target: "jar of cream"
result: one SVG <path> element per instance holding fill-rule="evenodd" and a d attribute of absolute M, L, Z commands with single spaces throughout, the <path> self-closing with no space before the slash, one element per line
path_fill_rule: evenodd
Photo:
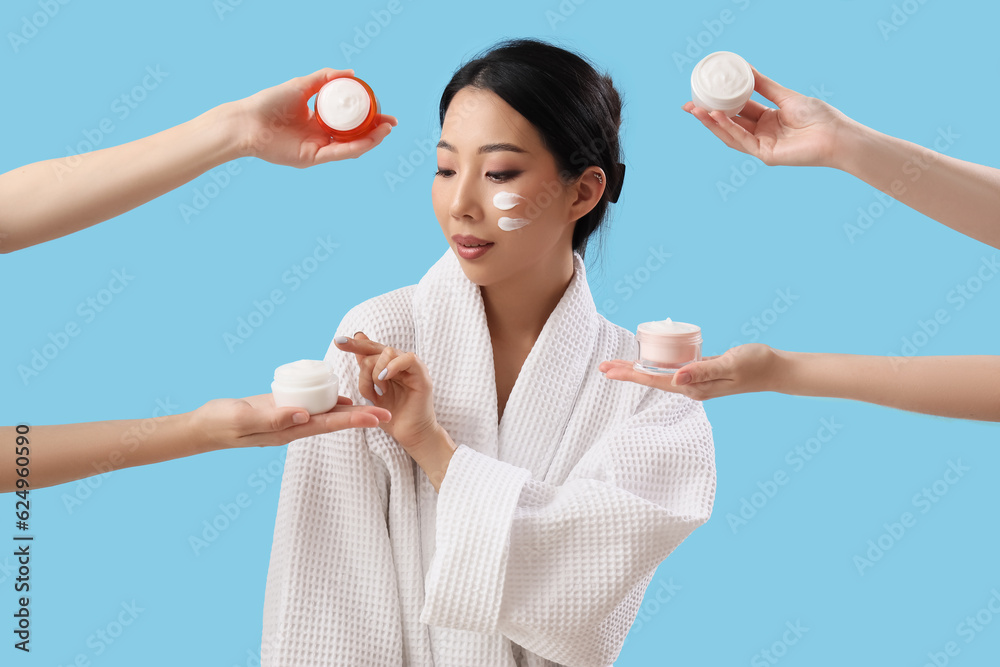
<path fill-rule="evenodd" d="M 748 63 L 737 54 L 725 50 L 706 55 L 693 69 L 691 78 L 692 100 L 696 105 L 709 111 L 722 111 L 729 116 L 738 115 L 752 95 L 754 88 L 754 78 L 752 69 Z"/>
<path fill-rule="evenodd" d="M 663 321 L 657 321 L 640 324 L 637 330 L 636 339 L 638 346 L 637 361 L 633 364 L 636 370 L 650 374 L 672 374 L 686 364 L 701 360 L 701 346 L 702 340 L 700 327 L 689 323 L 675 322 L 668 318 Z"/>
<path fill-rule="evenodd" d="M 317 95 L 315 105 L 315 115 L 320 125 L 336 141 L 345 142 L 360 138 L 376 127 L 379 104 L 371 88 L 363 81 L 355 77 L 348 76 L 334 79 L 324 84 Z"/>
<path fill-rule="evenodd" d="M 339 379 L 329 362 L 319 360 L 300 360 L 280 366 L 275 370 L 274 379 L 271 385 L 275 405 L 279 407 L 298 407 L 306 409 L 310 414 L 326 413 L 337 404 L 339 392 Z"/>

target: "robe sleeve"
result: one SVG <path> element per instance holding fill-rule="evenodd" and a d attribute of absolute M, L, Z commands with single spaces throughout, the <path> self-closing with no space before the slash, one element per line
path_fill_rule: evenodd
<path fill-rule="evenodd" d="M 560 486 L 530 479 L 530 472 L 459 445 L 441 485 L 437 506 L 435 553 L 424 582 L 426 595 L 421 621 L 433 625 L 482 632 L 499 632 L 517 644 L 548 660 L 573 665 L 609 665 L 616 659 L 656 567 L 697 527 L 709 519 L 713 505 L 716 479 L 711 429 L 700 402 L 651 388 L 629 419 L 594 443 Z"/>

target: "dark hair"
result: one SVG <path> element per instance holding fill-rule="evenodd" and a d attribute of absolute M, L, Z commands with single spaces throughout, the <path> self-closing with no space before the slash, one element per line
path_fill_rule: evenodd
<path fill-rule="evenodd" d="M 577 221 L 572 238 L 573 249 L 583 255 L 589 238 L 602 224 L 606 216 L 610 195 L 623 176 L 619 165 L 622 161 L 619 135 L 622 105 L 621 99 L 608 75 L 598 73 L 592 64 L 581 56 L 548 43 L 530 39 L 501 41 L 458 69 L 444 90 L 439 105 L 440 122 L 443 126 L 446 112 L 458 91 L 468 86 L 493 92 L 529 121 L 539 132 L 547 149 L 552 152 L 564 181 L 571 181 L 579 177 L 588 166 L 595 165 L 603 169 L 607 180 L 604 195 L 591 211 Z"/>

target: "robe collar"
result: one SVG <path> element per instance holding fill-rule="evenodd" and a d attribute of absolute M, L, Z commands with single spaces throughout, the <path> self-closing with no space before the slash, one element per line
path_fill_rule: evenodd
<path fill-rule="evenodd" d="M 453 251 L 450 247 L 419 282 L 413 298 L 416 355 L 426 364 L 432 376 L 436 417 L 457 444 L 464 444 L 481 453 L 529 469 L 537 480 L 543 477 L 555 453 L 588 373 L 596 373 L 599 318 L 586 278 L 583 257 L 574 252 L 574 276 L 547 321 L 520 370 L 499 424 L 493 350 L 480 288 L 466 277 Z"/>

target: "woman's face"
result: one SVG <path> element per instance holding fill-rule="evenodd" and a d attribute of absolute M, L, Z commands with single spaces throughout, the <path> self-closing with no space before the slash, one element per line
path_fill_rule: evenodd
<path fill-rule="evenodd" d="M 446 113 L 437 150 L 438 171 L 431 186 L 435 213 L 444 234 L 468 278 L 480 286 L 489 286 L 512 276 L 531 275 L 531 268 L 571 251 L 574 222 L 595 206 L 604 188 L 594 173 L 604 173 L 596 167 L 589 168 L 579 180 L 568 185 L 561 180 L 555 158 L 543 144 L 540 135 L 533 125 L 493 92 L 467 87 L 455 95 Z M 486 243 L 486 249 L 476 250 L 466 247 Z M 502 217 L 507 228 L 520 227 L 506 232 L 500 225 Z M 502 195 L 494 202 L 498 193 L 511 193 L 516 196 Z"/>

